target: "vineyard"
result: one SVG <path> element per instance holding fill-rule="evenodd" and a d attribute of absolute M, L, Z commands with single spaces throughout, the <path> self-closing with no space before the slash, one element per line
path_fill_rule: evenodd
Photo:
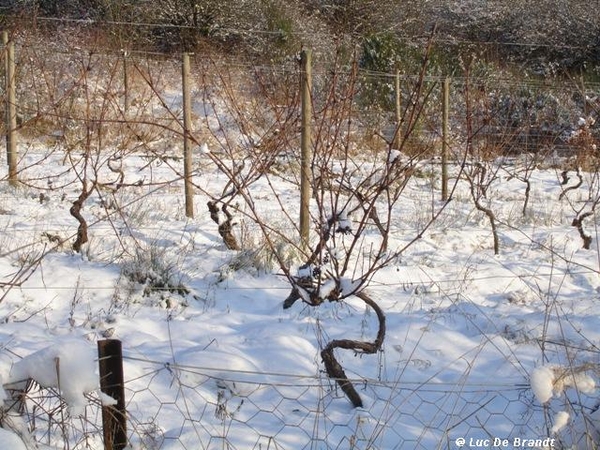
<path fill-rule="evenodd" d="M 150 449 L 338 449 L 455 448 L 470 442 L 489 447 L 506 440 L 514 446 L 595 449 L 599 443 L 597 381 L 599 373 L 597 303 L 600 289 L 596 207 L 600 201 L 596 122 L 599 86 L 566 80 L 522 82 L 505 73 L 484 75 L 475 63 L 460 77 L 439 77 L 427 73 L 428 47 L 422 49 L 422 67 L 412 74 L 363 71 L 354 63 L 323 66 L 316 54 L 310 71 L 296 61 L 270 66 L 240 66 L 198 54 L 164 55 L 59 48 L 26 36 L 7 37 L 5 93 L 8 165 L 2 167 L 0 190 L 1 377 L 4 389 L 0 442 L 13 448 L 104 449 L 102 412 L 114 408 L 114 401 L 101 392 L 95 344 L 108 338 L 121 341 L 128 442 L 114 443 L 114 448 Z"/>

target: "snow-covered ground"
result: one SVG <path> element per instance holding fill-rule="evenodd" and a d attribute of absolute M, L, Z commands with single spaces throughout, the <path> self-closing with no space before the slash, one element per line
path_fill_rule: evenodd
<path fill-rule="evenodd" d="M 386 313 L 387 334 L 382 352 L 371 356 L 337 352 L 338 358 L 362 396 L 366 406 L 355 410 L 324 372 L 319 352 L 330 339 L 373 339 L 378 327 L 374 315 L 353 299 L 311 307 L 298 302 L 290 309 L 281 308 L 290 288 L 278 271 L 256 270 L 251 258 L 226 249 L 206 208 L 207 196 L 195 196 L 196 219 L 185 219 L 182 184 L 167 163 L 137 155 L 124 160 L 126 187 L 114 193 L 114 204 L 125 205 L 121 211 L 110 206 L 111 192 L 91 194 L 82 211 L 89 224 L 89 240 L 80 255 L 69 248 L 78 225 L 68 212 L 81 184 L 68 184 L 64 155 L 39 147 L 24 155 L 22 179 L 46 181 L 53 173 L 55 188 L 42 192 L 35 186 L 0 187 L 1 258 L 0 374 L 6 389 L 6 408 L 15 383 L 34 377 L 22 418 L 13 407 L 4 428 L 16 430 L 29 447 L 36 439 L 41 448 L 102 448 L 94 355 L 96 341 L 109 337 L 123 341 L 129 431 L 132 449 L 276 448 L 280 449 L 457 448 L 461 444 L 491 448 L 506 440 L 509 448 L 543 446 L 588 448 L 599 439 L 597 378 L 599 365 L 600 321 L 598 316 L 600 259 L 595 216 L 585 222 L 593 238 L 592 250 L 584 250 L 576 228 L 571 226 L 575 205 L 584 205 L 587 184 L 560 200 L 559 172 L 551 167 L 534 171 L 528 214 L 523 217 L 524 184 L 508 177 L 493 184 L 487 195 L 499 220 L 500 255 L 493 255 L 489 222 L 474 207 L 465 184 L 460 184 L 448 207 L 421 239 L 375 277 L 367 290 Z M 438 185 L 427 170 L 411 179 L 405 201 L 399 204 L 390 248 L 399 247 L 413 238 L 440 204 Z M 205 160 L 205 150 L 195 155 L 196 184 L 219 193 L 226 180 Z M 235 230 L 243 244 L 253 248 L 261 242 L 257 226 L 240 216 Z M 262 211 L 276 223 L 280 205 L 268 197 L 269 189 L 259 182 L 255 187 Z M 298 201 L 297 187 L 281 179 L 275 187 L 288 206 Z M 0 448 L 17 448 L 15 433 L 0 431 Z M 60 408 L 46 393 L 61 393 L 68 407 Z M 181 160 L 169 164 L 181 168 Z"/>

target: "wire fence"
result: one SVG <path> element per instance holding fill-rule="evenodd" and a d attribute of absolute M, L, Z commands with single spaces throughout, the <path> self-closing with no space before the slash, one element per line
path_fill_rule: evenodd
<path fill-rule="evenodd" d="M 403 380 L 355 380 L 362 388 L 362 395 L 370 400 L 364 408 L 353 409 L 331 379 L 320 375 L 308 376 L 240 371 L 226 371 L 125 358 L 126 365 L 144 366 L 147 373 L 125 383 L 130 396 L 128 410 L 133 426 L 131 439 L 143 448 L 158 449 L 381 449 L 452 449 L 461 447 L 461 438 L 481 448 L 507 447 L 500 442 L 509 442 L 515 448 L 526 446 L 541 448 L 596 448 L 597 438 L 575 426 L 562 440 L 551 432 L 550 410 L 536 402 L 527 380 L 492 382 L 483 384 L 461 383 L 448 383 L 432 380 L 419 382 Z M 581 409 L 573 414 L 574 422 L 581 424 L 585 411 Z M 576 396 L 565 401 L 576 403 Z"/>
<path fill-rule="evenodd" d="M 598 443 L 592 418 L 592 405 L 583 405 L 581 396 L 566 394 L 564 401 L 571 413 L 571 429 L 558 435 L 552 431 L 552 410 L 536 401 L 528 380 L 504 380 L 486 383 L 450 383 L 432 379 L 422 381 L 358 379 L 354 380 L 367 402 L 363 408 L 353 408 L 331 379 L 323 375 L 299 375 L 210 368 L 125 356 L 123 360 L 126 374 L 125 387 L 127 418 L 128 447 L 135 450 L 300 449 L 336 450 L 457 449 L 465 446 L 480 448 L 556 448 L 595 449 Z M 114 449 L 102 441 L 101 403 L 96 394 L 87 394 L 89 404 L 83 416 L 71 417 L 58 389 L 42 387 L 30 380 L 24 389 L 12 391 L 33 443 L 68 449 Z M 2 418 L 3 426 L 18 430 L 13 415 Z"/>
<path fill-rule="evenodd" d="M 419 383 L 402 381 L 389 382 L 360 380 L 363 384 L 362 393 L 370 399 L 370 405 L 354 411 L 328 378 L 317 376 L 313 377 L 263 373 L 216 371 L 211 369 L 125 358 L 125 366 L 141 365 L 146 373 L 126 382 L 128 423 L 130 445 L 135 449 L 344 449 L 457 448 L 456 441 L 462 437 L 477 440 L 499 437 L 512 440 L 516 437 L 546 436 L 541 408 L 535 406 L 527 384 L 454 385 L 436 382 Z M 97 437 L 102 434 L 97 406 L 88 409 L 91 413 L 81 420 L 66 419 L 57 391 L 46 390 L 28 394 L 29 409 L 27 418 L 36 433 L 36 441 L 55 445 L 57 439 L 67 439 L 77 448 L 101 448 Z"/>
<path fill-rule="evenodd" d="M 128 407 L 130 417 L 135 421 L 132 440 L 154 444 L 148 448 L 323 449 L 347 449 L 454 448 L 454 442 L 461 437 L 483 439 L 487 437 L 544 436 L 542 411 L 535 407 L 528 384 L 457 385 L 432 381 L 424 382 L 354 380 L 362 386 L 363 395 L 370 400 L 367 407 L 354 410 L 328 377 L 315 377 L 245 372 L 225 372 L 202 368 L 126 359 L 126 363 L 147 365 L 148 373 L 125 384 L 131 397 Z"/>
<path fill-rule="evenodd" d="M 16 37 L 16 103 L 19 138 L 18 181 L 44 189 L 37 180 L 28 178 L 28 170 L 45 161 L 53 151 L 63 154 L 104 152 L 116 159 L 137 155 L 167 164 L 169 158 L 183 158 L 183 136 L 181 61 L 173 56 L 104 51 L 51 45 L 23 35 Z M 468 138 L 478 148 L 512 154 L 553 151 L 568 155 L 577 152 L 577 146 L 569 141 L 581 117 L 597 116 L 600 109 L 598 84 L 590 83 L 585 85 L 573 80 L 533 81 L 484 71 L 468 77 L 432 73 L 422 78 L 427 99 L 405 147 L 409 150 L 417 150 L 429 156 L 438 154 L 442 135 L 442 80 L 451 79 L 450 112 L 451 136 L 443 138 L 460 148 Z M 284 163 L 297 163 L 297 156 L 290 156 L 289 148 L 296 146 L 297 110 L 297 83 L 300 75 L 298 65 L 243 66 L 211 59 L 202 55 L 193 55 L 192 88 L 194 101 L 192 130 L 187 130 L 195 145 L 209 142 L 212 151 L 231 157 L 235 151 L 254 150 L 277 146 L 287 159 Z M 397 132 L 398 118 L 407 115 L 414 100 L 412 96 L 420 79 L 417 75 L 360 70 L 356 75 L 342 68 L 318 67 L 313 68 L 314 82 L 313 100 L 317 107 L 330 80 L 357 76 L 355 102 L 361 118 L 354 121 L 358 137 L 352 145 L 366 145 L 377 136 L 389 140 Z M 472 136 L 465 136 L 466 111 L 472 119 Z M 261 106 L 250 98 L 254 95 L 266 98 Z M 109 161 L 98 162 L 108 174 Z M 326 139 L 319 138 L 314 146 L 327 145 Z M 5 133 L 11 125 L 5 124 L 1 131 Z M 283 121 L 287 115 L 296 119 Z M 597 135 L 597 125 L 591 125 Z M 377 147 L 384 143 L 380 138 Z"/>
<path fill-rule="evenodd" d="M 134 382 L 139 388 L 128 387 L 131 391 L 130 415 L 136 416 L 135 399 L 155 396 L 156 391 L 161 391 L 168 397 L 149 405 L 144 399 L 143 420 L 137 424 L 134 433 L 144 430 L 152 423 L 156 436 L 151 437 L 162 448 L 230 448 L 332 449 L 363 448 L 380 449 L 409 447 L 422 448 L 447 447 L 453 438 L 463 435 L 477 436 L 478 432 L 509 436 L 530 426 L 510 418 L 511 414 L 521 418 L 526 411 L 520 397 L 524 391 L 524 387 L 463 387 L 462 392 L 456 392 L 453 387 L 444 384 L 428 383 L 424 385 L 362 380 L 364 394 L 371 399 L 371 404 L 362 410 L 352 410 L 328 379 L 320 377 L 298 377 L 291 375 L 248 373 L 219 373 L 203 368 L 162 365 Z M 505 423 L 490 424 L 490 420 L 500 411 L 508 412 Z M 167 430 L 160 425 L 165 416 L 175 420 Z M 167 393 L 163 390 L 165 385 L 169 386 Z"/>

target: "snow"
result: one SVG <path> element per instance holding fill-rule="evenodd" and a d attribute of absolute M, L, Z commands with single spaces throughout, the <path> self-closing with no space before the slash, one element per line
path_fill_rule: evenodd
<path fill-rule="evenodd" d="M 531 388 L 537 399 L 543 405 L 553 397 L 555 376 L 553 369 L 547 366 L 541 366 L 534 369 L 530 380 Z"/>
<path fill-rule="evenodd" d="M 4 388 L 4 382 L 2 374 L 0 372 L 0 404 L 1 404 L 9 398 L 9 397 Z"/>
<path fill-rule="evenodd" d="M 19 436 L 12 432 L 6 429 L 0 428 L 0 448 L 8 450 L 28 450 L 27 448 Z"/>
<path fill-rule="evenodd" d="M 204 144 L 203 142 L 199 148 L 199 153 L 202 154 L 209 154 L 210 152 L 210 150 L 207 143 L 205 142 Z"/>
<path fill-rule="evenodd" d="M 547 403 L 553 396 L 557 396 L 563 394 L 566 389 L 571 388 L 580 393 L 590 394 L 594 394 L 596 390 L 596 380 L 586 372 L 573 367 L 543 366 L 535 368 L 532 373 L 530 379 L 531 388 L 539 402 L 543 404 Z"/>
<path fill-rule="evenodd" d="M 351 232 L 352 230 L 352 221 L 350 220 L 345 212 L 343 212 L 338 215 L 337 220 L 338 225 L 337 226 L 337 231 L 340 232 L 344 233 Z"/>
<path fill-rule="evenodd" d="M 89 407 L 89 394 L 98 396 L 97 360 L 94 343 L 108 334 L 124 342 L 126 377 L 131 380 L 128 402 L 131 417 L 144 421 L 152 419 L 166 435 L 180 429 L 178 436 L 164 442 L 193 442 L 194 430 L 184 427 L 172 396 L 173 376 L 209 404 L 222 404 L 221 417 L 235 416 L 253 423 L 247 412 L 259 393 L 263 402 L 283 406 L 279 391 L 293 404 L 289 411 L 317 406 L 319 397 L 303 397 L 310 391 L 297 380 L 311 380 L 322 369 L 319 353 L 326 340 L 376 335 L 373 313 L 351 297 L 340 303 L 325 302 L 317 309 L 298 303 L 285 312 L 280 306 L 290 287 L 279 275 L 229 269 L 227 278 L 217 276 L 236 254 L 223 248 L 216 227 L 200 208 L 194 222 L 180 218 L 179 192 L 166 192 L 144 200 L 144 211 L 132 210 L 137 220 L 122 226 L 121 242 L 144 241 L 136 258 L 145 263 L 131 266 L 131 259 L 114 258 L 114 228 L 99 224 L 89 230 L 92 238 L 84 258 L 65 248 L 48 254 L 37 272 L 19 289 L 10 290 L 0 308 L 5 319 L 0 335 L 8 351 L 0 358 L 0 371 L 5 385 L 32 377 L 42 385 L 59 389 L 74 417 Z M 497 188 L 498 214 L 519 226 L 519 231 L 502 227 L 502 254 L 493 257 L 486 221 L 477 219 L 466 196 L 459 193 L 437 224 L 391 266 L 382 269 L 366 288 L 386 312 L 387 335 L 381 364 L 375 354 L 358 357 L 340 352 L 347 373 L 373 381 L 381 377 L 400 387 L 414 386 L 419 397 L 401 390 L 395 396 L 413 406 L 385 420 L 417 436 L 432 423 L 418 418 L 438 415 L 449 386 L 486 386 L 496 390 L 495 383 L 518 385 L 529 378 L 531 392 L 537 402 L 556 409 L 552 431 L 561 434 L 580 419 L 564 415 L 563 397 L 574 391 L 596 397 L 596 382 L 592 371 L 568 371 L 559 345 L 546 355 L 551 361 L 546 364 L 538 346 L 532 344 L 540 339 L 596 342 L 600 338 L 596 308 L 600 283 L 595 272 L 580 269 L 597 261 L 594 252 L 582 252 L 576 231 L 569 226 L 568 204 L 555 201 L 561 191 L 554 170 L 536 172 L 532 204 L 536 214 L 522 219 L 513 215 L 520 203 L 519 185 L 507 180 Z M 24 242 L 33 242 L 40 229 L 73 230 L 74 224 L 65 212 L 71 203 L 61 200 L 62 193 L 51 195 L 47 204 L 5 190 L 4 208 L 12 213 L 0 216 Z M 410 201 L 402 207 L 390 246 L 403 245 L 420 226 L 420 212 L 433 203 L 425 198 L 420 179 L 415 179 Z M 363 394 L 366 409 L 353 413 L 342 395 L 328 401 L 328 420 L 356 424 L 356 414 L 385 416 L 378 408 L 382 394 L 368 384 Z M 181 282 L 190 289 L 189 295 L 166 292 L 128 280 L 124 274 L 133 267 L 157 275 L 168 271 L 170 283 Z M 348 277 L 324 280 L 318 295 L 325 299 L 338 286 L 342 294 L 354 292 L 361 280 Z M 554 299 L 569 316 L 572 330 L 557 316 L 548 316 L 548 299 Z M 278 433 L 277 420 L 262 412 L 256 417 L 264 433 Z M 163 370 L 150 387 L 144 376 L 156 369 L 155 363 L 139 361 L 156 361 Z M 13 272 L 15 261 L 6 256 L 0 263 L 4 276 Z M 279 207 L 276 202 L 263 202 L 260 207 L 275 217 Z M 293 186 L 278 185 L 291 205 L 295 197 Z M 129 160 L 127 166 L 135 176 L 146 161 Z M 225 183 L 216 173 L 204 172 L 205 183 Z M 103 211 L 91 200 L 85 213 L 101 215 Z M 298 269 L 297 276 L 313 277 L 314 266 Z M 155 179 L 170 176 L 163 166 L 153 168 Z M 278 391 L 257 391 L 257 386 L 273 382 Z M 398 438 L 391 433 L 387 445 L 393 449 Z M 205 198 L 198 194 L 197 206 L 205 204 Z M 343 245 L 327 251 L 344 253 Z M 543 415 L 531 417 L 538 427 Z M 581 351 L 582 364 L 586 364 L 586 351 Z M 497 411 L 494 401 L 485 408 Z M 428 445 L 438 442 L 433 433 Z M 220 420 L 211 414 L 205 421 Z M 557 252 L 569 262 L 562 264 Z M 499 412 L 508 406 L 497 404 Z M 418 391 L 424 385 L 429 393 Z"/>
<path fill-rule="evenodd" d="M 314 272 L 314 269 L 312 265 L 307 265 L 309 266 L 303 266 L 298 268 L 297 273 L 297 277 L 302 278 L 312 277 Z"/>
<path fill-rule="evenodd" d="M 573 388 L 582 393 L 593 394 L 596 389 L 596 382 L 590 375 L 584 372 L 575 372 L 569 368 L 565 368 L 559 380 L 555 384 L 554 389 L 558 392 L 562 392 L 567 388 Z"/>
<path fill-rule="evenodd" d="M 181 168 L 131 155 L 123 164 L 127 181 L 151 180 L 153 184 L 127 187 L 113 195 L 125 207 L 107 221 L 105 206 L 94 192 L 83 209 L 91 224 L 83 254 L 75 254 L 69 246 L 77 225 L 68 212 L 77 195 L 76 182 L 46 192 L 42 202 L 37 188 L 0 186 L 1 257 L 2 297 L 0 304 L 0 375 L 5 389 L 0 394 L 7 401 L 11 385 L 33 377 L 39 384 L 59 390 L 73 417 L 112 401 L 99 394 L 95 342 L 109 336 L 123 341 L 128 414 L 135 426 L 132 448 L 193 449 L 199 434 L 214 442 L 226 428 L 238 449 L 281 444 L 280 448 L 312 448 L 306 441 L 315 436 L 314 448 L 346 448 L 354 437 L 366 436 L 357 448 L 374 438 L 374 448 L 436 448 L 465 433 L 524 438 L 520 430 L 550 430 L 570 443 L 583 414 L 597 402 L 597 346 L 600 341 L 600 319 L 597 313 L 600 288 L 597 247 L 583 251 L 577 231 L 571 225 L 575 208 L 585 207 L 588 192 L 583 187 L 571 201 L 558 201 L 561 187 L 555 167 L 534 170 L 529 214 L 521 215 L 524 185 L 509 175 L 487 191 L 499 219 L 501 254 L 493 255 L 488 221 L 473 206 L 467 186 L 460 184 L 444 212 L 430 229 L 420 235 L 440 197 L 431 179 L 415 175 L 407 185 L 406 196 L 392 216 L 389 249 L 402 248 L 420 234 L 419 240 L 369 279 L 365 290 L 385 311 L 387 332 L 381 353 L 370 355 L 339 350 L 340 362 L 348 375 L 356 380 L 366 407 L 356 411 L 323 372 L 320 351 L 333 339 L 373 339 L 378 331 L 375 313 L 352 296 L 340 302 L 325 302 L 316 308 L 299 301 L 286 311 L 281 306 L 291 287 L 276 269 L 259 271 L 239 262 L 239 253 L 227 250 L 205 208 L 208 197 L 200 191 L 195 196 L 196 217 L 188 220 L 182 212 Z M 296 224 L 285 222 L 284 212 L 295 219 L 298 209 L 298 186 L 275 176 L 252 187 L 260 212 L 274 224 L 282 223 L 283 237 L 296 238 Z M 25 155 L 23 176 L 35 181 L 64 171 L 62 154 L 44 154 L 44 165 L 34 164 L 42 157 L 33 150 Z M 219 194 L 228 180 L 197 153 L 196 165 L 204 164 L 194 179 L 195 185 Z M 359 270 L 338 280 L 323 279 L 319 294 L 324 299 L 338 287 L 342 296 L 353 292 L 364 283 Z M 242 213 L 235 231 L 251 249 L 261 247 L 260 230 Z M 47 251 L 37 269 L 14 286 L 9 285 L 19 268 Z M 0 432 L 0 448 L 19 449 L 18 437 L 5 430 Z M 348 236 L 336 236 L 336 247 L 325 249 L 335 258 L 346 255 Z M 293 260 L 299 277 L 313 277 L 316 264 L 302 268 L 303 261 Z M 360 258 L 367 258 L 374 228 L 367 228 Z M 586 227 L 596 243 L 597 217 L 590 217 Z M 56 246 L 43 232 L 62 237 L 66 243 Z M 51 440 L 39 426 L 37 439 Z M 61 449 L 59 435 L 48 448 Z M 340 216 L 340 225 L 352 225 L 350 218 Z M 145 271 L 144 283 L 131 272 Z M 595 183 L 591 175 L 582 172 L 588 185 Z M 276 186 L 279 198 L 270 195 L 270 186 Z M 166 288 L 164 281 L 188 291 Z M 308 292 L 300 288 L 300 295 L 309 302 Z M 273 436 L 273 442 L 260 441 L 261 436 Z"/>
<path fill-rule="evenodd" d="M 8 384 L 13 384 L 32 379 L 44 387 L 51 387 L 58 388 L 62 396 L 69 406 L 72 415 L 82 415 L 88 402 L 84 394 L 100 390 L 97 366 L 97 358 L 92 347 L 88 343 L 70 339 L 57 339 L 54 344 L 25 357 L 14 364 L 10 373 Z"/>
<path fill-rule="evenodd" d="M 391 150 L 390 151 L 388 157 L 388 164 L 393 164 L 397 160 L 402 157 L 402 153 L 399 150 L 393 149 Z"/>
<path fill-rule="evenodd" d="M 327 299 L 337 287 L 337 283 L 334 279 L 331 279 L 327 280 L 320 286 L 319 291 L 319 298 L 322 299 Z"/>
<path fill-rule="evenodd" d="M 569 414 L 565 411 L 558 411 L 554 417 L 553 423 L 554 423 L 551 429 L 551 434 L 555 434 L 561 431 L 567 424 L 569 420 Z"/>
<path fill-rule="evenodd" d="M 340 281 L 340 290 L 342 294 L 347 294 L 355 292 L 356 290 L 360 285 L 360 280 L 356 280 L 354 281 L 350 279 L 346 278 L 342 278 Z"/>

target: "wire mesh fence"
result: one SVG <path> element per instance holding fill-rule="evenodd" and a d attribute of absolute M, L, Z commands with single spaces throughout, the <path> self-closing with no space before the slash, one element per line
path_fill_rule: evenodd
<path fill-rule="evenodd" d="M 580 395 L 566 395 L 563 399 L 572 415 L 572 424 L 566 433 L 556 434 L 551 428 L 551 408 L 536 401 L 528 380 L 508 380 L 486 383 L 450 383 L 431 379 L 419 382 L 407 380 L 354 380 L 366 400 L 364 408 L 353 408 L 331 379 L 318 373 L 314 376 L 216 369 L 124 356 L 125 371 L 138 375 L 126 379 L 128 448 L 143 450 L 214 449 L 354 449 L 373 450 L 406 449 L 511 448 L 556 448 L 597 449 L 593 413 L 599 406 L 584 405 Z M 25 386 L 9 390 L 14 401 L 12 414 L 2 416 L 2 425 L 26 436 L 32 448 L 97 449 L 117 448 L 102 442 L 102 403 L 96 394 L 87 394 L 88 404 L 83 415 L 72 415 L 58 388 L 45 388 L 29 380 Z"/>
<path fill-rule="evenodd" d="M 548 435 L 542 408 L 536 405 L 528 383 L 524 380 L 520 383 L 454 384 L 430 380 L 425 382 L 366 380 L 355 380 L 367 400 L 364 408 L 354 409 L 332 381 L 324 375 L 298 376 L 285 374 L 226 371 L 125 358 L 125 366 L 133 366 L 145 373 L 125 383 L 129 398 L 128 413 L 131 424 L 131 441 L 134 448 L 165 449 L 394 449 L 408 448 L 415 449 L 456 448 L 457 439 L 521 438 L 536 439 Z"/>

